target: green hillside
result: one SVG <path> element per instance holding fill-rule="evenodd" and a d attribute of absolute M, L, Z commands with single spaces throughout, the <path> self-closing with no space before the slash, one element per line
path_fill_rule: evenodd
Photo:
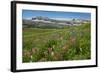
<path fill-rule="evenodd" d="M 22 58 L 24 63 L 27 62 L 36 62 L 53 61 L 62 61 L 67 60 L 65 61 L 72 60 L 83 60 L 90 59 L 91 57 L 91 32 L 90 23 L 86 23 L 88 24 L 84 24 L 77 26 L 69 26 L 62 29 L 53 28 L 49 29 L 37 28 L 23 28 L 23 58 Z"/>

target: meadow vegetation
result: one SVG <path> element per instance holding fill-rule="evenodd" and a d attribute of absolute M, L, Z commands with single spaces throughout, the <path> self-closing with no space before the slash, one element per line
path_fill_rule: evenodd
<path fill-rule="evenodd" d="M 90 59 L 91 57 L 91 46 L 90 48 L 91 44 L 91 27 L 90 23 L 86 23 L 88 24 L 84 24 L 77 26 L 67 26 L 64 28 L 59 29 L 55 28 L 43 28 L 45 29 L 41 28 L 23 28 L 23 58 L 22 58 L 24 63 L 31 62 L 37 62 L 58 61 L 62 61 L 67 60 L 65 61 L 72 60 L 83 60 Z"/>

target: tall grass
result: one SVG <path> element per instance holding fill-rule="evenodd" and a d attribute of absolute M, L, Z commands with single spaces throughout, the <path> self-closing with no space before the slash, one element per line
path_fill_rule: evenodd
<path fill-rule="evenodd" d="M 62 61 L 67 60 L 65 61 L 70 60 L 83 60 L 90 59 L 91 57 L 91 33 L 90 22 L 89 24 L 85 24 L 78 26 L 73 26 L 67 27 L 63 29 L 48 29 L 32 28 L 23 28 L 23 62 L 36 62 L 53 61 Z"/>

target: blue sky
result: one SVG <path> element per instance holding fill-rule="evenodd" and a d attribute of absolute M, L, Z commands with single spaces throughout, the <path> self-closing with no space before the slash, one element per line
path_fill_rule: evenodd
<path fill-rule="evenodd" d="M 91 18 L 91 13 L 84 13 L 80 12 L 82 13 L 78 12 L 63 12 L 49 11 L 45 11 L 31 10 L 23 10 L 22 13 L 22 18 L 25 19 L 31 19 L 32 17 L 41 16 L 52 18 L 56 18 L 69 19 L 74 19 L 72 18 L 79 19 L 86 19 L 90 20 Z"/>

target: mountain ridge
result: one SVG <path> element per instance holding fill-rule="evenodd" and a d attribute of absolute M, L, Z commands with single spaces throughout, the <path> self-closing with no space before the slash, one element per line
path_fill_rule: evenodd
<path fill-rule="evenodd" d="M 41 28 L 64 28 L 66 26 L 76 26 L 80 25 L 84 23 L 88 23 L 91 21 L 89 20 L 75 19 L 74 18 L 71 20 L 66 20 L 68 19 L 64 20 L 60 20 L 54 19 L 47 17 L 39 16 L 35 16 L 37 17 L 33 17 L 30 19 L 24 19 L 22 20 L 23 26 L 24 27 L 28 27 Z"/>

